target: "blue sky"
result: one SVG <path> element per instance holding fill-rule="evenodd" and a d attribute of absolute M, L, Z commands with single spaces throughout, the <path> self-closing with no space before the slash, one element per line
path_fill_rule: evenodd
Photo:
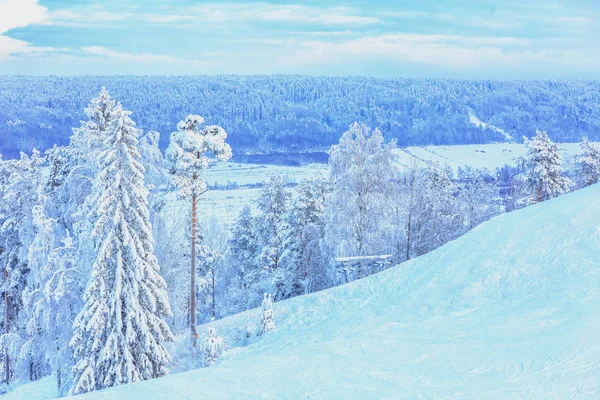
<path fill-rule="evenodd" d="M 141 1 L 105 0 L 0 0 L 0 74 L 52 74 L 65 75 L 106 74 L 264 74 L 283 73 L 321 75 L 362 75 L 387 77 L 518 78 L 600 78 L 600 0 L 505 0 L 436 1 L 430 0 L 345 1 L 207 2 L 183 0 L 149 0 Z"/>

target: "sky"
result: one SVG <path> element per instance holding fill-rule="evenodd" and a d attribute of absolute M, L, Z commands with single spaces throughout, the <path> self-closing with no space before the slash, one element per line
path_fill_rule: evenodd
<path fill-rule="evenodd" d="M 511 79 L 600 79 L 600 0 L 422 0 L 280 1 L 276 2 L 238 1 L 141 0 L 137 1 L 111 0 L 0 0 L 0 74 L 62 75 L 149 74 L 173 75 L 196 74 L 291 74 L 392 77 L 425 77 Z"/>

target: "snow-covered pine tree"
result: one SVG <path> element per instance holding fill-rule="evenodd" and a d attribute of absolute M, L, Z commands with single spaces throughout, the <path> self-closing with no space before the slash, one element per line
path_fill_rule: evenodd
<path fill-rule="evenodd" d="M 261 335 L 275 328 L 273 306 L 273 302 L 271 294 L 264 293 L 262 305 L 262 316 L 261 331 Z"/>
<path fill-rule="evenodd" d="M 93 242 L 90 238 L 94 218 L 91 214 L 97 202 L 97 193 L 93 192 L 93 182 L 97 174 L 99 163 L 99 156 L 106 148 L 106 138 L 116 105 L 109 95 L 107 91 L 103 88 L 97 97 L 93 98 L 85 110 L 86 120 L 81 122 L 80 127 L 74 128 L 68 146 L 52 148 L 47 152 L 50 169 L 50 175 L 47 187 L 49 195 L 47 211 L 49 217 L 55 218 L 64 235 L 65 230 L 73 233 L 75 262 L 80 272 L 77 276 L 81 281 L 81 285 L 85 285 L 90 275 L 90 270 L 96 254 Z"/>
<path fill-rule="evenodd" d="M 558 146 L 550 140 L 546 132 L 537 131 L 536 136 L 532 141 L 525 138 L 525 144 L 527 148 L 527 152 L 525 156 L 519 160 L 519 164 L 525 169 L 525 183 L 533 197 L 533 202 L 539 202 L 567 193 L 573 185 L 572 181 L 563 175 L 561 156 Z"/>
<path fill-rule="evenodd" d="M 92 99 L 87 107 L 84 111 L 89 120 L 82 121 L 80 128 L 73 128 L 73 133 L 70 139 L 70 146 L 77 151 L 75 165 L 84 165 L 91 170 L 92 176 L 99 166 L 99 156 L 105 149 L 106 136 L 113 118 L 113 113 L 116 106 L 115 101 L 111 99 L 107 89 L 103 87 L 98 96 Z"/>
<path fill-rule="evenodd" d="M 324 276 L 323 260 L 320 247 L 320 242 L 323 236 L 323 215 L 325 207 L 325 183 L 321 181 L 302 181 L 296 189 L 292 205 L 286 216 L 286 227 L 284 234 L 283 252 L 281 258 L 281 266 L 285 273 L 285 281 L 280 294 L 280 298 L 284 299 L 311 292 L 314 282 L 318 288 L 323 284 Z"/>
<path fill-rule="evenodd" d="M 53 249 L 48 258 L 46 270 L 53 272 L 50 278 L 46 283 L 44 290 L 45 299 L 44 304 L 40 306 L 39 314 L 43 325 L 47 361 L 55 374 L 57 381 L 57 392 L 59 396 L 64 396 L 72 380 L 73 354 L 69 342 L 73 334 L 73 323 L 77 314 L 81 310 L 83 303 L 82 299 L 84 290 L 81 274 L 77 267 L 75 257 L 75 249 L 68 230 L 63 241 L 63 246 Z"/>
<path fill-rule="evenodd" d="M 230 146 L 226 143 L 227 133 L 220 126 L 208 126 L 201 129 L 204 119 L 199 115 L 188 115 L 184 121 L 180 121 L 177 126 L 177 131 L 171 134 L 170 143 L 165 155 L 165 163 L 172 176 L 173 184 L 179 188 L 179 197 L 191 199 L 191 238 L 192 248 L 191 252 L 190 313 L 191 343 L 194 348 L 197 342 L 196 319 L 196 254 L 197 218 L 196 214 L 198 197 L 207 191 L 207 186 L 202 177 L 203 171 L 207 169 L 210 161 L 207 153 L 211 152 L 218 161 L 225 161 L 231 158 L 232 153 Z"/>
<path fill-rule="evenodd" d="M 254 222 L 249 205 L 245 205 L 239 215 L 232 229 L 228 243 L 227 264 L 231 266 L 237 277 L 229 289 L 231 299 L 229 305 L 233 312 L 239 312 L 259 305 L 261 300 L 259 293 L 254 289 L 259 278 L 257 262 L 257 255 L 258 245 L 256 235 L 254 229 Z"/>
<path fill-rule="evenodd" d="M 279 175 L 273 175 L 268 182 L 265 182 L 263 187 L 257 200 L 257 207 L 260 213 L 255 220 L 255 232 L 258 238 L 258 244 L 259 248 L 258 261 L 262 275 L 261 279 L 266 286 L 262 288 L 263 293 L 265 290 L 275 292 L 274 297 L 279 299 L 282 294 L 281 289 L 285 281 L 285 271 L 280 269 L 280 263 L 283 250 L 285 216 L 288 210 L 288 206 L 290 195 L 285 189 L 285 185 L 283 177 Z"/>
<path fill-rule="evenodd" d="M 144 172 L 138 149 L 138 132 L 129 116 L 131 112 L 123 111 L 120 104 L 115 107 L 105 140 L 106 149 L 99 154 L 100 169 L 95 182 L 98 202 L 94 212 L 96 218 L 92 234 L 97 244 L 97 255 L 84 298 L 85 303 L 75 320 L 73 337 L 70 343 L 77 359 L 74 369 L 74 380 L 73 393 L 76 394 L 165 375 L 170 357 L 163 344 L 173 337 L 164 318 L 171 315 L 167 294 L 166 284 L 159 272 L 159 267 L 153 249 L 153 240 L 148 208 L 148 190 L 144 183 Z"/>
<path fill-rule="evenodd" d="M 216 330 L 214 326 L 211 321 L 211 323 L 208 328 L 207 337 L 204 342 L 203 361 L 203 366 L 208 367 L 214 364 L 223 352 L 223 341 L 222 337 L 216 335 Z"/>
<path fill-rule="evenodd" d="M 596 144 L 589 142 L 588 138 L 584 137 L 582 142 L 580 143 L 581 151 L 576 157 L 577 168 L 579 177 L 583 180 L 585 186 L 589 186 L 600 181 L 600 149 Z"/>

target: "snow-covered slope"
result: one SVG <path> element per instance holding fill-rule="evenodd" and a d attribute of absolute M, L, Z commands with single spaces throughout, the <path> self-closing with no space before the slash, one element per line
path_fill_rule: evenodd
<path fill-rule="evenodd" d="M 473 124 L 478 127 L 481 127 L 485 129 L 491 129 L 497 132 L 503 136 L 509 142 L 513 141 L 512 140 L 512 136 L 502 129 L 494 126 L 482 121 L 474 114 L 472 110 L 468 109 L 469 117 L 469 122 Z"/>
<path fill-rule="evenodd" d="M 600 398 L 600 184 L 583 190 L 490 220 L 462 237 L 429 254 L 373 276 L 344 286 L 274 304 L 277 328 L 246 347 L 231 349 L 215 366 L 76 397 L 83 400 L 136 399 L 372 399 L 376 398 L 535 399 Z M 223 332 L 236 326 L 242 334 L 249 323 L 258 324 L 259 310 L 254 310 L 217 322 L 217 330 Z"/>

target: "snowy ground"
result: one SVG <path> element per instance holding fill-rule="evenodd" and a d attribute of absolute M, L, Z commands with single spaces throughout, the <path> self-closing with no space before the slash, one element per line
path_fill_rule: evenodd
<path fill-rule="evenodd" d="M 274 304 L 277 328 L 260 338 L 252 335 L 259 322 L 259 310 L 254 310 L 227 318 L 216 323 L 217 331 L 226 335 L 226 343 L 231 347 L 238 344 L 251 331 L 248 346 L 229 349 L 226 355 L 212 367 L 168 376 L 163 378 L 89 394 L 76 398 L 92 400 L 131 399 L 416 399 L 434 398 L 455 399 L 537 399 L 600 398 L 600 268 L 598 262 L 600 243 L 600 185 L 589 188 L 534 206 L 494 218 L 460 238 L 429 254 L 373 276 L 344 286 Z M 5 398 L 12 400 L 26 398 L 24 387 Z M 33 383 L 43 388 L 52 385 Z M 198 327 L 201 335 L 207 327 Z"/>
<path fill-rule="evenodd" d="M 443 165 L 448 164 L 456 174 L 458 167 L 471 166 L 475 168 L 486 168 L 493 172 L 497 167 L 501 167 L 505 164 L 514 165 L 516 164 L 515 158 L 525 155 L 526 149 L 523 144 L 507 143 L 500 143 L 496 144 L 476 145 L 411 147 L 395 150 L 398 157 L 398 163 L 401 169 L 411 166 L 416 159 L 419 162 L 427 160 L 437 161 Z M 567 159 L 574 156 L 580 152 L 580 148 L 578 143 L 562 143 L 558 144 L 564 159 Z"/>
<path fill-rule="evenodd" d="M 477 168 L 486 168 L 492 171 L 506 164 L 515 165 L 515 158 L 525 154 L 525 146 L 521 144 L 502 144 L 443 146 L 411 147 L 396 150 L 398 168 L 403 170 L 409 167 L 415 162 L 419 163 L 428 160 L 438 161 L 443 165 L 449 165 L 456 175 L 458 167 L 471 166 Z M 287 182 L 297 183 L 306 178 L 326 177 L 328 173 L 327 165 L 313 164 L 299 167 L 233 163 L 221 163 L 213 166 L 205 173 L 205 180 L 211 185 L 217 184 L 224 185 L 229 181 L 234 182 L 241 186 L 255 185 L 269 179 L 270 175 L 283 175 Z M 260 189 L 244 187 L 236 190 L 211 190 L 200 197 L 199 217 L 201 221 L 209 221 L 213 215 L 225 223 L 230 224 L 235 220 L 244 205 L 258 197 Z M 176 195 L 172 193 L 167 196 L 169 210 L 175 213 L 180 213 L 187 210 L 190 205 L 186 202 L 180 202 L 176 200 Z M 574 156 L 580 151 L 579 144 L 575 143 L 559 144 L 565 158 Z"/>

